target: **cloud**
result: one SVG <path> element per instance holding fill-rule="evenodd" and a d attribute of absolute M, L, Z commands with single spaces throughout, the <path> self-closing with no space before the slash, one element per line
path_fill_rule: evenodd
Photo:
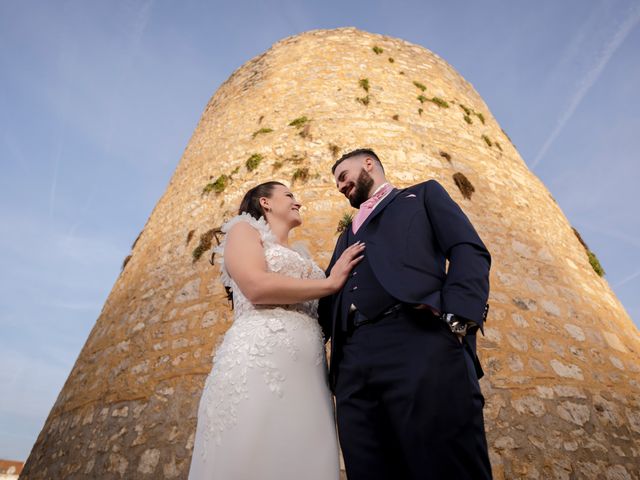
<path fill-rule="evenodd" d="M 590 69 L 578 84 L 575 92 L 571 98 L 566 109 L 562 113 L 559 117 L 555 128 L 546 140 L 530 166 L 531 169 L 536 168 L 542 160 L 550 147 L 562 131 L 586 95 L 598 79 L 609 61 L 624 41 L 629 34 L 637 25 L 640 21 L 640 6 L 636 6 L 616 30 L 592 65 Z M 575 46 L 570 49 L 575 51 Z"/>

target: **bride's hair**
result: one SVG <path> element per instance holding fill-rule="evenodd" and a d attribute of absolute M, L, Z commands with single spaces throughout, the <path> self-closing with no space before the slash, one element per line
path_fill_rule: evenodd
<path fill-rule="evenodd" d="M 246 212 L 254 218 L 258 219 L 264 215 L 264 211 L 260 203 L 260 198 L 264 197 L 271 198 L 272 192 L 275 186 L 286 186 L 280 182 L 274 181 L 269 181 L 258 185 L 247 191 L 242 200 L 239 209 L 239 215 Z"/>

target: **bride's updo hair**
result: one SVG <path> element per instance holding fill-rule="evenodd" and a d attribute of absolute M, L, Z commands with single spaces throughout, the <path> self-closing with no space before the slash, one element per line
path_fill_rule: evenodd
<path fill-rule="evenodd" d="M 269 181 L 258 185 L 249 190 L 244 196 L 240 204 L 239 210 L 238 214 L 247 213 L 256 219 L 265 216 L 264 211 L 260 203 L 260 198 L 264 197 L 271 198 L 273 189 L 278 185 L 287 187 L 283 184 L 276 181 Z"/>

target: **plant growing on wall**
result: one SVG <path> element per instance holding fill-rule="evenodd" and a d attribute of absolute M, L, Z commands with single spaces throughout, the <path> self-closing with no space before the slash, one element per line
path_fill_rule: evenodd
<path fill-rule="evenodd" d="M 207 193 L 213 192 L 216 194 L 220 194 L 227 187 L 228 181 L 230 177 L 225 174 L 221 174 L 215 181 L 208 184 L 203 188 L 202 195 L 209 194 Z"/>
<path fill-rule="evenodd" d="M 471 199 L 472 194 L 475 192 L 475 188 L 465 175 L 460 172 L 456 172 L 453 176 L 454 181 L 465 199 Z"/>

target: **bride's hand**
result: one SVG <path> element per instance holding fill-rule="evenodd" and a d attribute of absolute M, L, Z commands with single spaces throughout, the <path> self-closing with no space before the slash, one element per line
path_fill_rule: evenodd
<path fill-rule="evenodd" d="M 363 253 L 365 246 L 365 244 L 361 242 L 357 242 L 346 249 L 345 249 L 332 268 L 328 278 L 331 282 L 335 292 L 338 291 L 345 283 L 351 271 L 364 257 Z"/>

